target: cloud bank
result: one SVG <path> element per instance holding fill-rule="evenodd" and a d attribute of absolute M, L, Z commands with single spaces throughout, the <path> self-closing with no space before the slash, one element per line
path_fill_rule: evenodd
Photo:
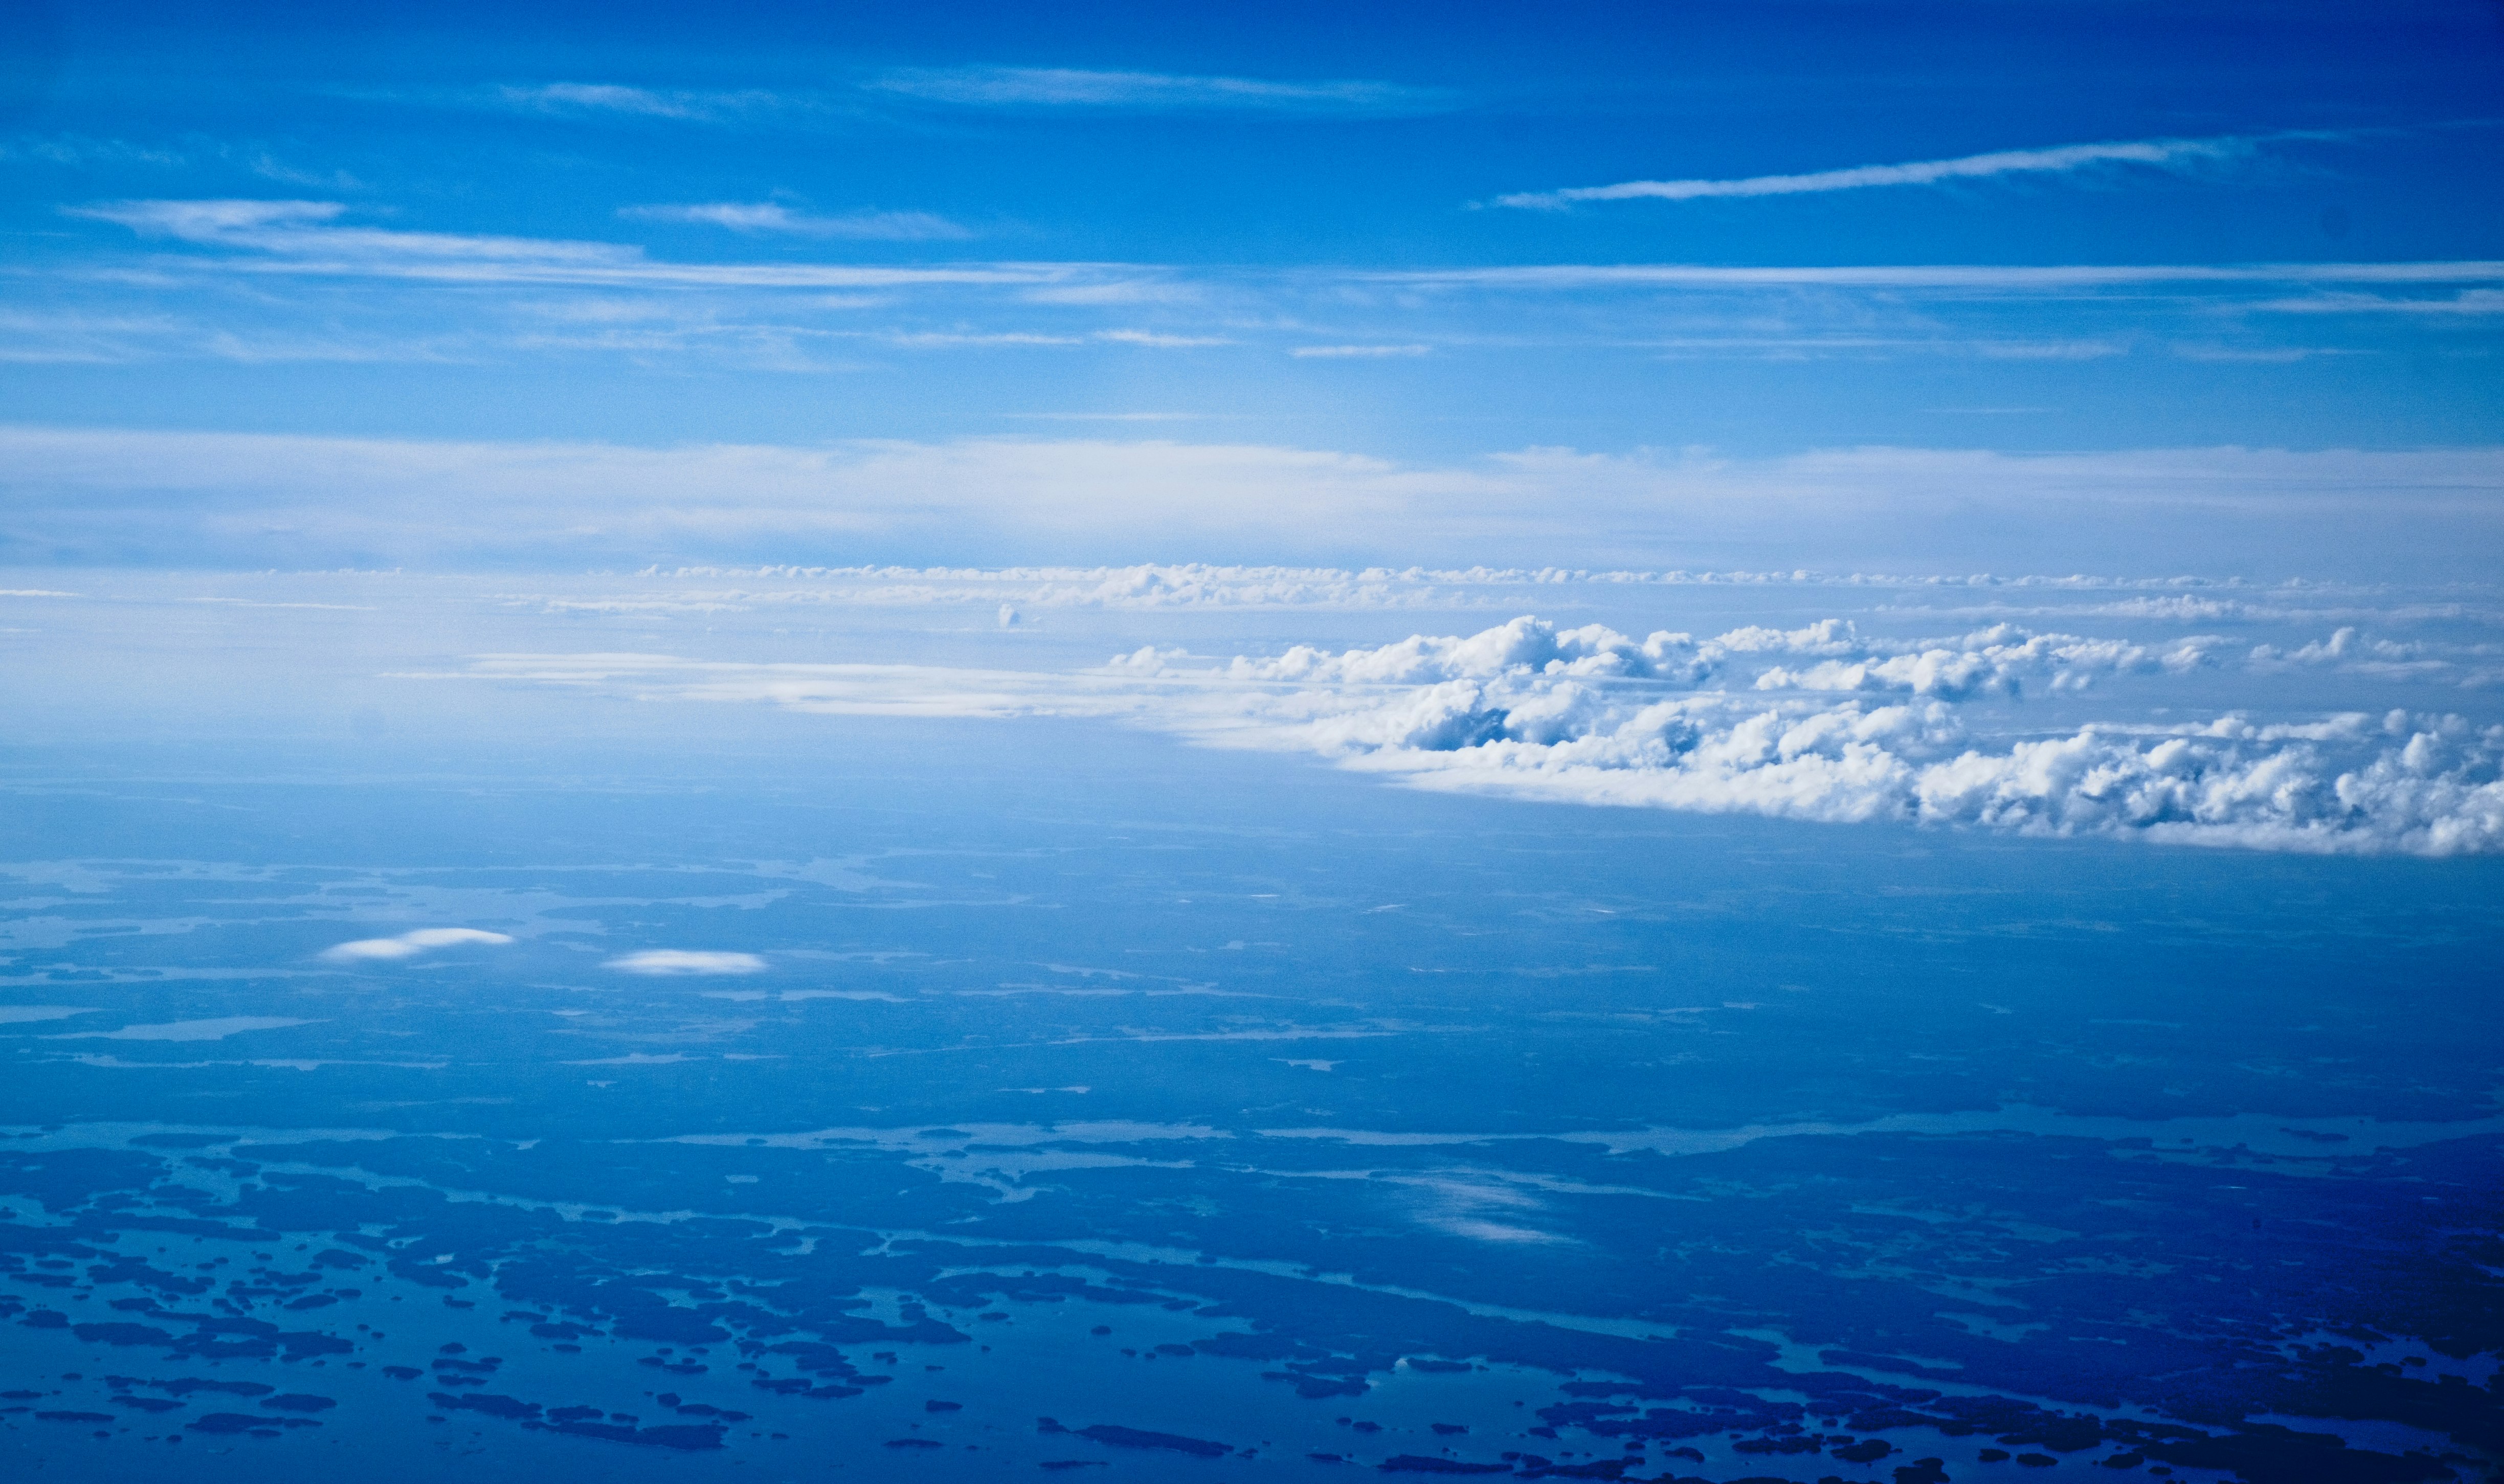
<path fill-rule="evenodd" d="M 1604 454 L 1535 446 L 1440 466 L 1279 444 L 1022 438 L 660 447 L 586 442 L 461 442 L 0 426 L 0 561 L 225 567 L 620 566 L 743 561 L 782 565 L 1027 561 L 1128 565 L 1167 550 L 1212 554 L 1239 564 L 1470 566 L 1493 556 L 1519 565 L 1971 572 L 2040 570 L 2047 552 L 2076 570 L 2486 579 L 2504 541 L 2504 450 L 2188 449 L 2026 455 L 1945 449 L 1856 448 L 1744 460 L 1694 448 Z"/>
<path fill-rule="evenodd" d="M 1208 744 L 1302 752 L 1423 788 L 1578 804 L 1747 813 L 1835 823 L 1887 821 L 2050 836 L 2099 835 L 2261 849 L 2442 855 L 2504 851 L 2504 729 L 2443 712 L 2349 711 L 2278 722 L 2231 713 L 2179 722 L 2105 721 L 2049 731 L 2026 726 L 2017 705 L 2034 693 L 2076 698 L 2107 679 L 2182 677 L 2228 663 L 2278 663 L 2196 635 L 2155 644 L 1996 626 L 1934 640 L 1880 640 L 1836 618 L 1786 630 L 1753 625 L 1704 638 L 1664 630 L 1637 638 L 1595 624 L 1567 629 L 1525 615 L 1468 636 L 1425 636 L 1336 652 L 1304 646 L 1215 664 L 1152 644 L 1078 674 L 895 665 L 722 664 L 648 655 L 491 655 L 468 672 L 477 677 L 607 689 L 645 699 L 773 704 L 814 713 L 971 717 L 1095 716 L 1168 731 Z"/>
<path fill-rule="evenodd" d="M 1950 645 L 1880 651 L 1831 621 L 1795 631 L 1741 630 L 1708 641 L 1661 632 L 1639 641 L 1596 626 L 1566 631 L 1524 617 L 1466 638 L 1422 638 L 1334 655 L 1307 650 L 1229 666 L 1230 676 L 1299 685 L 1247 719 L 1249 744 L 1296 747 L 1425 787 L 1578 803 L 1763 814 L 1838 823 L 1883 820 L 1990 828 L 2035 835 L 2136 835 L 2171 843 L 2289 849 L 2443 855 L 2504 850 L 2504 727 L 2478 727 L 2456 715 L 2342 713 L 2304 723 L 2264 724 L 2234 714 L 2174 725 L 2089 725 L 2068 734 L 1992 739 L 1970 733 L 1956 704 L 1986 694 L 2015 694 L 2029 675 L 2069 689 L 2102 673 L 2197 668 L 2208 656 L 2193 640 L 2165 649 L 1994 628 Z M 1694 688 L 1736 670 L 1756 670 L 1745 690 Z M 1811 663 L 1756 667 L 1776 655 Z M 1834 691 L 1874 697 L 1835 702 Z"/>

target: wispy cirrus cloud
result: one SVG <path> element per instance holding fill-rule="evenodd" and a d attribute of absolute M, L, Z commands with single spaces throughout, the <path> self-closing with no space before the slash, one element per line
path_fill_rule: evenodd
<path fill-rule="evenodd" d="M 925 212 L 866 210 L 825 215 L 798 212 L 775 201 L 639 205 L 621 208 L 616 215 L 627 220 L 711 224 L 745 234 L 774 233 L 819 238 L 896 241 L 966 239 L 974 235 L 967 227 L 942 217 Z"/>
<path fill-rule="evenodd" d="M 119 200 L 62 209 L 67 216 L 115 223 L 143 235 L 241 254 L 219 262 L 253 271 L 407 278 L 469 283 L 567 284 L 585 286 L 778 289 L 886 288 L 939 284 L 1048 284 L 1084 273 L 1054 264 L 912 266 L 756 263 L 655 262 L 634 245 L 562 239 L 396 230 L 342 224 L 343 203 L 310 200 Z"/>
<path fill-rule="evenodd" d="M 1417 288 L 1500 289 L 1539 292 L 1662 288 L 1727 290 L 1807 288 L 1955 291 L 2059 292 L 2083 289 L 2173 285 L 2356 284 L 2473 284 L 2504 281 L 2504 259 L 2195 264 L 1972 264 L 1939 263 L 1733 266 L 1690 263 L 1567 263 L 1363 272 L 1346 275 L 1348 281 Z"/>
<path fill-rule="evenodd" d="M 1790 195 L 1894 187 L 1922 186 L 2015 175 L 2051 175 L 2125 165 L 2174 170 L 2242 158 L 2255 153 L 2259 141 L 2246 135 L 2091 143 L 2035 149 L 1999 151 L 1950 158 L 1864 165 L 1812 172 L 1747 177 L 1641 180 L 1599 186 L 1500 195 L 1491 204 L 1519 209 L 1561 210 L 1580 203 L 1642 199 L 1677 201 Z"/>
<path fill-rule="evenodd" d="M 551 114 L 611 114 L 678 121 L 707 121 L 782 108 L 789 101 L 782 94 L 761 89 L 659 89 L 620 85 L 560 82 L 535 85 L 507 85 L 495 87 L 489 97 L 501 107 Z"/>
<path fill-rule="evenodd" d="M 2395 297 L 2350 293 L 2266 301 L 2251 306 L 2262 311 L 2304 314 L 2395 314 L 2440 316 L 2504 316 L 2504 289 L 2470 289 L 2459 292 L 2448 298 Z"/>
<path fill-rule="evenodd" d="M 1453 95 L 1443 90 L 1371 80 L 1304 81 L 1068 68 L 973 66 L 938 69 L 901 69 L 873 78 L 865 86 L 872 90 L 918 101 L 962 107 L 1125 110 L 1131 111 L 1222 111 L 1350 115 L 1406 115 L 1443 111 L 1456 105 Z"/>
<path fill-rule="evenodd" d="M 1401 344 L 1364 344 L 1305 345 L 1293 348 L 1289 354 L 1298 359 L 1385 359 L 1420 357 L 1429 354 L 1430 348 L 1425 344 L 1405 343 Z"/>

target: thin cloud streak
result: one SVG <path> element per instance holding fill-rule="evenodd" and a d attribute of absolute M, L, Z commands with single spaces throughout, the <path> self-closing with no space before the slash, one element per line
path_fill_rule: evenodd
<path fill-rule="evenodd" d="M 453 282 L 788 289 L 906 287 L 919 285 L 1050 284 L 1089 272 L 1077 264 L 973 264 L 931 267 L 655 262 L 634 245 L 504 236 L 385 230 L 333 224 L 346 209 L 341 203 L 299 200 L 129 200 L 62 209 L 67 216 L 121 224 L 138 234 L 264 256 L 213 260 L 216 265 L 248 271 L 407 278 Z"/>
<path fill-rule="evenodd" d="M 2166 169 L 2246 156 L 2256 149 L 2254 140 L 2237 135 L 2212 138 L 2123 141 L 1988 153 L 1954 158 L 1861 166 L 1814 172 L 1727 179 L 1641 180 L 1604 186 L 1501 195 L 1492 204 L 1518 209 L 1562 210 L 1576 203 L 1636 199 L 1684 200 L 1775 196 L 1892 187 L 1920 186 L 2018 174 L 2064 174 L 2101 166 L 2137 165 Z"/>
<path fill-rule="evenodd" d="M 1811 287 L 1920 290 L 2048 291 L 2169 284 L 2370 283 L 2481 283 L 2504 281 L 2504 259 L 2436 261 L 2210 264 L 1960 264 L 1735 266 L 1677 263 L 1560 264 L 1365 272 L 1349 275 L 1354 281 L 1423 288 L 1478 288 L 1559 291 L 1611 288 L 1688 288 L 1726 289 Z"/>
<path fill-rule="evenodd" d="M 733 90 L 654 89 L 609 84 L 557 83 L 532 86 L 502 86 L 491 95 L 501 106 L 543 113 L 604 113 L 690 121 L 710 121 L 728 116 L 782 107 L 787 102 L 782 95 L 761 89 Z"/>
<path fill-rule="evenodd" d="M 797 213 L 779 203 L 723 203 L 634 205 L 618 209 L 617 216 L 626 220 L 710 224 L 745 234 L 779 233 L 810 237 L 897 241 L 965 239 L 974 235 L 969 229 L 945 218 L 925 212 L 866 210 L 831 215 Z"/>
<path fill-rule="evenodd" d="M 1375 81 L 1354 80 L 1301 81 L 1059 68 L 992 67 L 896 70 L 868 83 L 871 89 L 922 101 L 963 107 L 1003 108 L 1073 108 L 1142 111 L 1221 111 L 1314 114 L 1414 114 L 1450 108 L 1450 96 L 1443 91 Z"/>

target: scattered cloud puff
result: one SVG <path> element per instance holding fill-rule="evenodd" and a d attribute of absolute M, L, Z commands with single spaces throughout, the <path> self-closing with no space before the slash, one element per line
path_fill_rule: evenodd
<path fill-rule="evenodd" d="M 742 233 L 778 233 L 810 237 L 894 241 L 948 240 L 972 237 L 971 230 L 943 217 L 924 212 L 865 210 L 822 216 L 797 212 L 778 202 L 641 205 L 621 208 L 617 215 L 628 220 L 684 223 L 718 226 Z"/>
<path fill-rule="evenodd" d="M 416 930 L 393 937 L 359 940 L 339 944 L 322 952 L 323 959 L 341 962 L 397 960 L 413 957 L 433 949 L 465 945 L 502 946 L 515 941 L 508 935 L 490 931 L 463 928 L 435 928 Z"/>
<path fill-rule="evenodd" d="M 1603 186 L 1497 196 L 1494 204 L 1505 207 L 1554 210 L 1583 202 L 1636 199 L 1686 200 L 1803 194 L 1889 187 L 1921 186 L 2019 174 L 2067 174 L 2097 167 L 2131 165 L 2173 169 L 2238 158 L 2253 154 L 2257 141 L 2237 135 L 2210 138 L 2124 141 L 1992 152 L 1958 157 L 1732 179 L 1642 180 Z"/>
<path fill-rule="evenodd" d="M 608 960 L 606 967 L 623 972 L 653 977 L 740 975 L 763 972 L 767 967 L 766 960 L 755 954 L 737 951 L 670 949 L 648 949 L 629 953 Z"/>

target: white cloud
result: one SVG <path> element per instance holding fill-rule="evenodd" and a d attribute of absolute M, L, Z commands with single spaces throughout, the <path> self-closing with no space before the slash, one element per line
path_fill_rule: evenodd
<path fill-rule="evenodd" d="M 1420 357 L 1429 354 L 1430 347 L 1422 344 L 1347 344 L 1343 345 L 1312 345 L 1294 347 L 1289 354 L 1300 359 L 1357 359 Z"/>
<path fill-rule="evenodd" d="M 633 974 L 656 977 L 741 975 L 761 972 L 768 968 L 765 960 L 756 954 L 735 951 L 670 949 L 647 949 L 625 954 L 607 961 L 606 967 Z"/>
<path fill-rule="evenodd" d="M 812 237 L 899 241 L 963 239 L 974 235 L 967 228 L 942 217 L 924 212 L 865 210 L 820 216 L 793 211 L 778 202 L 641 205 L 621 208 L 617 215 L 628 220 L 674 222 L 714 225 L 745 233 L 779 233 Z"/>
<path fill-rule="evenodd" d="M 1996 642 L 2016 637 L 1994 630 L 1961 650 L 1922 649 L 1879 687 L 1936 699 L 1894 705 L 1763 700 L 1734 689 L 1661 693 L 1709 680 L 1751 655 L 1828 651 L 1856 689 L 1881 671 L 1849 628 L 1821 623 L 1799 631 L 1738 631 L 1702 643 L 1669 633 L 1637 641 L 1595 627 L 1568 631 L 1522 618 L 1466 638 L 1424 638 L 1334 656 L 1296 650 L 1276 661 L 1235 661 L 1230 675 L 1302 681 L 1308 687 L 1245 707 L 1235 720 L 1189 719 L 1167 724 L 1243 744 L 1304 749 L 1420 786 L 1580 803 L 1759 813 L 1840 823 L 1885 819 L 2051 834 L 2134 834 L 2168 842 L 2305 850 L 2443 854 L 2504 851 L 2504 727 L 2478 727 L 2456 716 L 2342 713 L 2313 723 L 2262 725 L 2236 715 L 2160 727 L 2091 724 L 2068 735 L 1993 740 L 1972 736 L 1953 703 L 2005 680 L 2019 666 L 2189 667 L 2184 650 L 2153 657 L 2108 641 Z M 1750 691 L 1795 686 L 1797 676 L 1780 667 L 1760 672 Z"/>
<path fill-rule="evenodd" d="M 114 223 L 140 234 L 226 250 L 237 256 L 191 260 L 236 271 L 380 277 L 471 284 L 553 284 L 601 287 L 692 287 L 763 290 L 891 288 L 943 285 L 1041 285 L 1098 272 L 1091 266 L 1025 263 L 907 266 L 786 263 L 685 263 L 653 261 L 634 245 L 554 239 L 394 230 L 337 224 L 346 208 L 342 203 L 305 200 L 159 200 L 116 201 L 64 209 L 65 215 Z"/>
<path fill-rule="evenodd" d="M 419 929 L 392 937 L 342 942 L 324 951 L 322 957 L 335 962 L 402 960 L 435 949 L 472 945 L 505 945 L 515 941 L 508 935 L 483 930 L 461 928 Z"/>
<path fill-rule="evenodd" d="M 1855 448 L 1749 460 L 1693 449 L 1594 454 L 1548 446 L 1437 466 L 1258 443 L 996 438 L 939 443 L 863 441 L 818 446 L 451 442 L 0 426 L 0 497 L 13 514 L 0 542 L 160 553 L 163 564 L 308 567 L 533 560 L 560 567 L 731 562 L 914 561 L 1048 556 L 1076 568 L 1156 549 L 1213 554 L 1251 568 L 1395 561 L 1464 569 L 1492 555 L 1511 565 L 1924 571 L 2039 570 L 2047 553 L 2072 570 L 2487 578 L 2504 516 L 2504 451 L 2488 448 L 2377 451 L 2211 448 L 2019 456 L 1952 449 Z M 1170 567 L 1137 569 L 1118 582 L 1200 582 Z"/>
<path fill-rule="evenodd" d="M 2442 855 L 2504 850 L 2504 729 L 2439 714 L 2339 712 L 2302 723 L 2261 723 L 2234 713 L 2182 723 L 2092 722 L 2052 736 L 1968 718 L 1965 702 L 2020 696 L 2030 675 L 2073 692 L 2100 673 L 2187 674 L 2211 661 L 2200 640 L 2153 648 L 2117 640 L 1995 628 L 1942 641 L 1880 641 L 1833 618 L 1791 630 L 1739 628 L 1706 639 L 1661 631 L 1640 639 L 1593 624 L 1566 630 L 1527 616 L 1467 636 L 1423 637 L 1334 653 L 1307 646 L 1216 665 L 1151 645 L 1088 673 L 975 672 L 911 665 L 735 665 L 630 655 L 485 657 L 471 669 L 478 677 L 608 688 L 646 699 L 776 704 L 804 712 L 981 716 L 1055 715 L 1116 718 L 1220 745 L 1306 752 L 1414 786 L 1580 804 L 1752 813 L 1837 823 L 1886 820 L 2052 835 L 2097 834 L 2259 848 Z"/>
<path fill-rule="evenodd" d="M 1553 210 L 1582 202 L 1638 199 L 1684 200 L 1771 196 L 1947 183 L 2019 174 L 2066 174 L 2098 167 L 2132 165 L 2170 169 L 2241 157 L 2254 153 L 2254 139 L 2225 136 L 2202 139 L 2167 139 L 2082 144 L 2040 149 L 2001 151 L 1951 158 L 1861 166 L 1813 172 L 1726 179 L 1642 180 L 1605 186 L 1508 194 L 1494 198 L 1498 206 Z"/>
<path fill-rule="evenodd" d="M 2268 300 L 2250 306 L 2261 311 L 2302 314 L 2397 314 L 2426 316 L 2485 316 L 2504 314 L 2504 290 L 2475 289 L 2461 291 L 2449 298 L 2396 297 L 2358 293 L 2326 293 L 2307 297 Z"/>
<path fill-rule="evenodd" d="M 890 72 L 867 84 L 872 89 L 922 101 L 967 107 L 1126 110 L 1134 111 L 1237 111 L 1304 114 L 1413 114 L 1451 107 L 1450 95 L 1438 90 L 1362 80 L 1295 81 L 1082 69 L 976 66 L 945 69 L 907 69 Z"/>
<path fill-rule="evenodd" d="M 492 94 L 494 101 L 507 107 L 546 113 L 604 113 L 683 121 L 711 121 L 782 106 L 786 101 L 782 95 L 762 90 L 656 89 L 619 85 L 560 82 L 552 84 L 500 86 Z"/>
<path fill-rule="evenodd" d="M 2504 259 L 2195 264 L 1884 264 L 1729 266 L 1687 263 L 1552 264 L 1460 268 L 1364 271 L 1347 275 L 1351 282 L 1424 288 L 1478 288 L 1554 292 L 1611 289 L 1682 288 L 1733 290 L 1811 287 L 1850 289 L 2041 292 L 2151 285 L 2383 284 L 2487 283 L 2504 281 Z"/>
<path fill-rule="evenodd" d="M 1130 328 L 1115 328 L 1096 331 L 1092 337 L 1097 340 L 1154 348 L 1192 348 L 1226 345 L 1235 343 L 1226 337 L 1181 335 Z M 1154 418 L 1162 415 L 1147 414 L 1135 416 Z"/>

